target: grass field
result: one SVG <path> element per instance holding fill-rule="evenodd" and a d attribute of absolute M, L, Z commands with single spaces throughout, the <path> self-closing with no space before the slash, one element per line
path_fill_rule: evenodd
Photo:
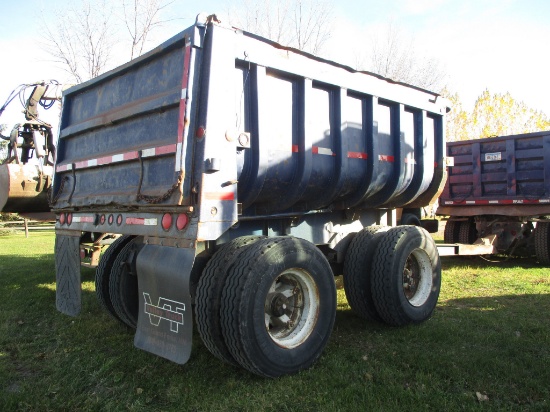
<path fill-rule="evenodd" d="M 83 309 L 80 317 L 70 318 L 55 311 L 54 234 L 32 232 L 27 240 L 21 233 L 0 237 L 0 411 L 24 410 L 37 411 L 59 410 L 202 411 L 388 411 L 511 410 L 550 411 L 550 271 L 529 260 L 512 260 L 498 264 L 485 262 L 479 258 L 444 258 L 443 263 L 443 282 L 439 303 L 433 317 L 422 325 L 403 328 L 393 328 L 361 320 L 352 313 L 340 287 L 335 329 L 324 355 L 314 367 L 297 375 L 271 380 L 259 378 L 239 369 L 223 364 L 211 356 L 196 335 L 192 357 L 186 365 L 179 366 L 134 348 L 132 332 L 102 311 L 94 294 L 94 270 L 83 269 Z"/>

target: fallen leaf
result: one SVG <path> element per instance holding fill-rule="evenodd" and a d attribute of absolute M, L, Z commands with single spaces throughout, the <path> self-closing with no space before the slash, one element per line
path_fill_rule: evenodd
<path fill-rule="evenodd" d="M 137 388 L 136 391 L 137 394 L 139 395 L 143 393 L 143 389 L 141 388 Z"/>
<path fill-rule="evenodd" d="M 486 395 L 479 392 L 476 392 L 476 396 L 478 400 L 478 401 L 482 402 L 490 400 L 488 399 L 490 398 Z"/>

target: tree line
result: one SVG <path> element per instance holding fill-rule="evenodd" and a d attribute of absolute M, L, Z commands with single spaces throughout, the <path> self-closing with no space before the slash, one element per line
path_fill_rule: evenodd
<path fill-rule="evenodd" d="M 440 93 L 449 99 L 452 109 L 447 118 L 446 136 L 449 141 L 550 130 L 550 120 L 546 114 L 514 99 L 509 93 L 501 94 L 483 90 L 471 111 L 464 109 L 458 93 L 445 88 L 446 73 L 437 59 L 424 56 L 416 52 L 415 44 L 393 24 L 388 24 L 387 29 L 374 39 L 367 51 L 364 46 L 356 52 L 356 69 L 370 71 L 395 80 Z M 172 0 L 76 0 L 64 11 L 59 13 L 54 24 L 46 25 L 45 39 L 49 55 L 68 73 L 70 80 L 79 83 L 97 76 L 110 68 L 113 61 L 112 50 L 115 43 L 125 41 L 128 61 L 138 56 L 146 49 L 152 32 L 157 31 L 170 20 Z M 231 24 L 288 46 L 318 55 L 322 53 L 333 31 L 334 11 L 332 0 L 234 0 L 228 5 L 227 16 Z"/>

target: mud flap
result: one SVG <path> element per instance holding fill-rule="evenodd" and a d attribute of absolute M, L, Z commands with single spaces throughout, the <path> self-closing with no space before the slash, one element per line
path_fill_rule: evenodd
<path fill-rule="evenodd" d="M 80 232 L 78 232 L 78 236 L 62 235 L 57 234 L 55 244 L 56 289 L 56 307 L 58 311 L 70 316 L 76 316 L 80 313 L 81 307 L 81 284 L 80 261 Z"/>
<path fill-rule="evenodd" d="M 192 344 L 192 314 L 190 288 L 190 278 L 195 256 L 195 248 L 187 249 L 153 245 L 145 245 L 138 254 L 136 264 L 138 279 L 139 301 L 139 311 L 137 329 L 133 344 L 139 348 L 180 364 L 186 363 L 190 356 Z"/>

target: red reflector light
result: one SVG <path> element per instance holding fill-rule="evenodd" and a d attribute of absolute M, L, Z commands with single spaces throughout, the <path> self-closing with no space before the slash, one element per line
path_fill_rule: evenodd
<path fill-rule="evenodd" d="M 179 214 L 176 221 L 176 228 L 181 231 L 182 230 L 186 227 L 189 221 L 189 219 L 187 215 L 185 214 Z"/>
<path fill-rule="evenodd" d="M 206 132 L 204 127 L 202 126 L 201 126 L 197 128 L 196 133 L 196 137 L 199 139 L 203 138 L 205 136 Z"/>
<path fill-rule="evenodd" d="M 100 218 L 100 224 L 103 224 L 101 225 L 105 224 L 106 219 L 105 215 L 101 215 Z"/>
<path fill-rule="evenodd" d="M 67 225 L 71 225 L 73 217 L 72 213 L 68 213 L 66 217 L 66 219 Z"/>
<path fill-rule="evenodd" d="M 64 225 L 66 220 L 66 216 L 65 213 L 61 213 L 59 217 L 59 221 L 60 225 Z"/>
<path fill-rule="evenodd" d="M 111 213 L 108 218 L 108 224 L 111 225 L 112 225 L 114 221 L 114 217 Z"/>
<path fill-rule="evenodd" d="M 173 220 L 172 215 L 168 213 L 167 213 L 163 215 L 161 223 L 162 228 L 166 231 L 167 231 L 171 228 Z"/>
<path fill-rule="evenodd" d="M 116 219 L 116 223 L 119 227 L 122 224 L 123 220 L 123 218 L 121 214 L 119 214 Z"/>

